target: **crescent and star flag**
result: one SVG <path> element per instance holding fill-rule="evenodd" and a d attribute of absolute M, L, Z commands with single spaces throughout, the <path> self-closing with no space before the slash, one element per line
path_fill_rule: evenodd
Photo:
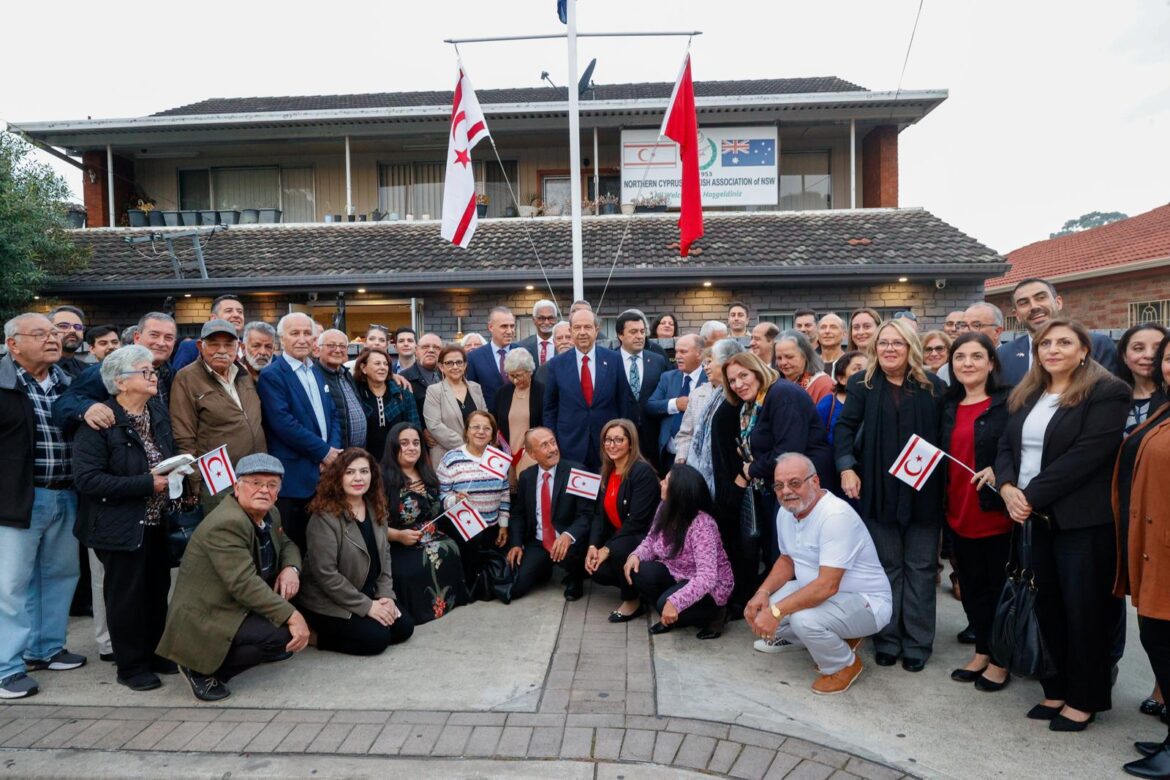
<path fill-rule="evenodd" d="M 477 511 L 466 500 L 452 507 L 446 514 L 451 520 L 457 531 L 464 541 L 468 541 L 488 527 Z"/>
<path fill-rule="evenodd" d="M 449 130 L 449 142 L 442 212 L 441 237 L 463 248 L 467 248 L 476 230 L 477 217 L 475 180 L 470 151 L 479 141 L 490 135 L 483 113 L 460 60 Z"/>
<path fill-rule="evenodd" d="M 479 466 L 489 473 L 501 479 L 506 479 L 512 460 L 510 455 L 502 450 L 492 446 L 486 446 L 483 454 L 479 462 Z"/>
<path fill-rule="evenodd" d="M 600 475 L 572 467 L 566 488 L 567 493 L 593 500 L 597 498 L 601 483 Z"/>
<path fill-rule="evenodd" d="M 667 108 L 660 134 L 677 142 L 682 165 L 681 211 L 678 223 L 680 230 L 680 255 L 686 257 L 693 242 L 704 235 L 698 157 L 698 130 L 691 70 L 691 60 L 688 52 Z"/>
<path fill-rule="evenodd" d="M 210 495 L 215 495 L 224 490 L 232 488 L 236 481 L 236 476 L 228 454 L 225 444 L 214 450 L 207 452 L 197 460 L 204 484 Z"/>
<path fill-rule="evenodd" d="M 889 473 L 912 487 L 916 490 L 920 490 L 944 456 L 944 452 L 917 435 L 912 435 L 898 457 L 894 465 L 890 468 Z"/>

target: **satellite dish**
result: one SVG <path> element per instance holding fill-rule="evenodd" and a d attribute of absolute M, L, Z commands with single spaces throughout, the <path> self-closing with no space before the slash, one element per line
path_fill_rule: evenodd
<path fill-rule="evenodd" d="M 597 63 L 597 59 L 593 58 L 587 67 L 578 84 L 578 93 L 579 98 L 592 88 L 591 78 Z"/>

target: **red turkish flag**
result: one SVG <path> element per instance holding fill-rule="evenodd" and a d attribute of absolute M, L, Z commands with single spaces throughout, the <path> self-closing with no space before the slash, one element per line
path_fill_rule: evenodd
<path fill-rule="evenodd" d="M 686 257 L 693 242 L 704 235 L 698 161 L 698 130 L 691 69 L 691 62 L 689 52 L 684 59 L 683 67 L 673 91 L 659 135 L 670 138 L 679 144 L 679 150 L 682 166 L 681 211 L 678 223 L 680 228 L 680 255 Z"/>

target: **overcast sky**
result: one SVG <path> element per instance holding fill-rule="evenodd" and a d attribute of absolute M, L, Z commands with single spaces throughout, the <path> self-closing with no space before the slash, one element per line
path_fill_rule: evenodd
<path fill-rule="evenodd" d="M 900 138 L 900 204 L 925 208 L 1002 253 L 1046 237 L 1066 220 L 1094 210 L 1139 214 L 1170 200 L 1170 0 L 1063 0 L 925 0 L 902 88 L 949 88 L 949 100 Z M 552 0 L 341 2 L 79 2 L 15 3 L 4 13 L 4 75 L 0 85 L 0 121 L 139 116 L 212 97 L 451 89 L 454 81 L 454 53 L 442 38 L 563 32 Z M 694 2 L 690 0 L 578 0 L 580 31 L 702 30 L 692 47 L 695 80 L 835 75 L 873 90 L 896 89 L 919 0 Z M 461 54 L 476 87 L 537 86 L 542 69 L 561 87 L 569 81 L 564 41 L 465 45 Z M 674 80 L 686 39 L 581 40 L 579 66 L 598 56 L 595 83 Z M 81 173 L 56 162 L 77 191 Z"/>

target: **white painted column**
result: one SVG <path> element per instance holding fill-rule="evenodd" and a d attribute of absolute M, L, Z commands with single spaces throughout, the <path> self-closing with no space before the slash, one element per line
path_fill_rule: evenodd
<path fill-rule="evenodd" d="M 851 119 L 850 122 L 850 208 L 854 210 L 857 206 L 856 201 L 856 147 L 855 120 Z"/>
<path fill-rule="evenodd" d="M 113 159 L 112 146 L 107 143 L 107 171 L 108 227 L 116 227 L 115 216 L 114 164 Z"/>
<path fill-rule="evenodd" d="M 594 171 L 594 190 L 595 194 L 594 203 L 594 215 L 599 214 L 600 183 L 599 182 L 599 148 L 598 129 L 595 125 L 593 129 L 593 149 Z"/>
<path fill-rule="evenodd" d="M 346 185 L 346 213 L 347 217 L 354 214 L 354 208 L 352 198 L 352 183 L 350 138 L 347 134 L 345 137 L 345 163 Z"/>
<path fill-rule="evenodd" d="M 581 214 L 581 162 L 577 83 L 579 76 L 577 68 L 576 33 L 576 0 L 567 0 L 567 13 L 568 73 L 567 78 L 568 108 L 569 118 L 571 213 L 573 300 L 584 299 L 583 282 L 583 260 Z"/>

